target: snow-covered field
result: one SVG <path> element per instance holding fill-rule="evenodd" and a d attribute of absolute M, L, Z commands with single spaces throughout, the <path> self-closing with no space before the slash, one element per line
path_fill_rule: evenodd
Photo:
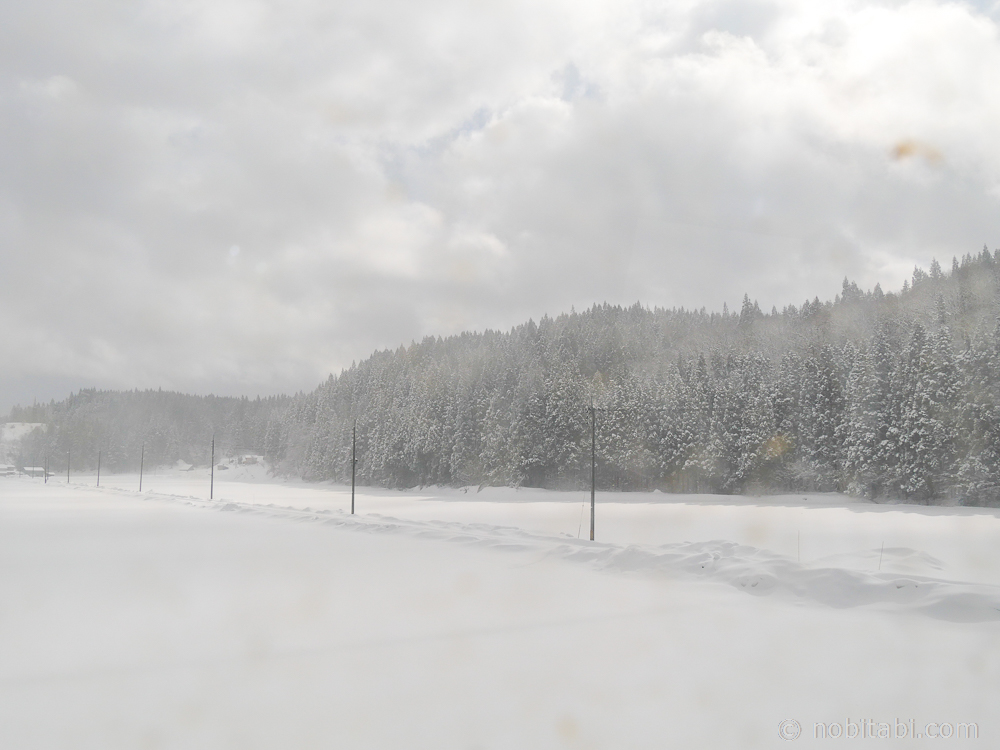
<path fill-rule="evenodd" d="M 869 505 L 838 496 L 728 497 L 598 493 L 597 541 L 590 543 L 588 494 L 502 489 L 392 492 L 359 488 L 352 517 L 348 487 L 274 481 L 252 466 L 216 473 L 215 500 L 209 502 L 207 470 L 146 473 L 140 495 L 135 475 L 93 476 L 0 480 L 0 748 L 753 748 L 850 746 L 852 732 L 879 746 L 999 746 L 1000 710 L 1000 514 L 990 510 Z M 923 736 L 963 731 L 975 721 L 978 738 Z"/>

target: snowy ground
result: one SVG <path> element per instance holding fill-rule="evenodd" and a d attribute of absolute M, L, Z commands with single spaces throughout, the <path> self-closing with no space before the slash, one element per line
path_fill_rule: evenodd
<path fill-rule="evenodd" d="M 79 476 L 52 480 L 0 479 L 0 748 L 766 748 L 852 745 L 845 737 L 815 739 L 818 721 L 830 732 L 878 732 L 881 721 L 905 739 L 866 738 L 880 746 L 999 746 L 1000 703 L 1000 513 L 985 510 L 875 506 L 836 496 L 760 498 L 598 493 L 597 542 L 590 542 L 587 494 L 498 489 L 394 492 L 359 489 L 353 518 L 345 487 L 272 481 L 252 467 L 216 473 L 215 500 L 209 503 L 207 471 L 147 473 L 139 495 L 137 476 Z M 961 722 L 977 722 L 978 739 L 929 737 Z M 779 738 L 779 727 L 794 733 L 788 719 L 802 726 L 797 740 Z"/>

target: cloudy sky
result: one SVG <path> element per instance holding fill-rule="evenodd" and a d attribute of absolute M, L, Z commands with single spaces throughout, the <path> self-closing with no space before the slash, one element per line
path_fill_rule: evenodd
<path fill-rule="evenodd" d="M 252 395 L 304 389 L 377 349 L 469 329 L 508 328 L 525 320 L 602 302 L 720 309 L 748 293 L 766 309 L 835 295 L 845 275 L 866 287 L 899 288 L 915 266 L 1000 244 L 1000 3 L 871 2 L 796 0 L 499 0 L 455 1 L 227 0 L 2 0 L 0 54 L 0 411 L 17 402 L 63 397 L 78 387 L 166 389 Z"/>

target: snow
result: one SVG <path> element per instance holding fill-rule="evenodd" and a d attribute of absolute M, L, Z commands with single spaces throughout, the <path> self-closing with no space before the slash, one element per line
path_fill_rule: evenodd
<path fill-rule="evenodd" d="M 0 441 L 11 442 L 21 439 L 32 432 L 36 429 L 40 429 L 44 431 L 48 424 L 41 423 L 7 422 L 0 425 Z"/>
<path fill-rule="evenodd" d="M 18 442 L 36 429 L 46 430 L 47 425 L 43 423 L 8 422 L 0 424 L 0 460 L 7 461 L 13 459 L 15 450 Z"/>
<path fill-rule="evenodd" d="M 215 475 L 215 501 L 208 501 L 208 469 L 164 469 L 144 475 L 141 495 L 137 475 L 77 476 L 72 480 L 0 479 L 0 746 L 23 748 L 330 748 L 769 748 L 789 746 L 778 735 L 779 722 L 795 718 L 804 729 L 793 746 L 826 746 L 813 737 L 815 723 L 854 721 L 977 722 L 983 747 L 1000 731 L 999 513 L 982 509 L 875 506 L 832 495 L 767 498 L 598 493 L 597 541 L 590 543 L 587 494 L 505 489 L 359 490 L 351 517 L 349 487 L 277 481 L 252 464 Z"/>

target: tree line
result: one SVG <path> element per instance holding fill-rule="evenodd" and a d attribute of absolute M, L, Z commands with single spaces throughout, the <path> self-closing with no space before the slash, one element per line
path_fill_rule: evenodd
<path fill-rule="evenodd" d="M 286 396 L 253 399 L 211 396 L 196 396 L 161 390 L 107 391 L 84 389 L 62 401 L 12 408 L 7 421 L 44 425 L 23 438 L 16 451 L 21 466 L 48 463 L 50 471 L 65 471 L 69 459 L 73 470 L 94 470 L 100 453 L 102 470 L 114 472 L 137 472 L 142 452 L 147 466 L 166 465 L 182 460 L 193 465 L 209 465 L 211 440 L 215 436 L 218 456 L 236 452 L 259 452 L 268 423 L 283 416 L 291 398 Z"/>
<path fill-rule="evenodd" d="M 46 440 L 88 441 L 113 434 L 124 464 L 142 436 L 160 436 L 154 452 L 163 461 L 181 458 L 196 464 L 210 428 L 231 445 L 255 445 L 276 471 L 311 479 L 349 480 L 352 432 L 356 424 L 359 482 L 390 487 L 429 485 L 501 485 L 576 488 L 589 482 L 591 407 L 595 409 L 598 488 L 697 492 L 841 491 L 871 498 L 995 505 L 1000 499 L 1000 256 L 985 250 L 955 260 L 947 273 L 935 260 L 928 272 L 917 268 L 900 292 L 864 291 L 846 279 L 834 301 L 814 300 L 765 313 L 747 296 L 738 312 L 596 305 L 588 310 L 530 321 L 511 330 L 431 337 L 393 351 L 382 351 L 328 379 L 310 393 L 256 401 L 145 392 L 81 392 L 66 402 L 48 405 Z"/>

